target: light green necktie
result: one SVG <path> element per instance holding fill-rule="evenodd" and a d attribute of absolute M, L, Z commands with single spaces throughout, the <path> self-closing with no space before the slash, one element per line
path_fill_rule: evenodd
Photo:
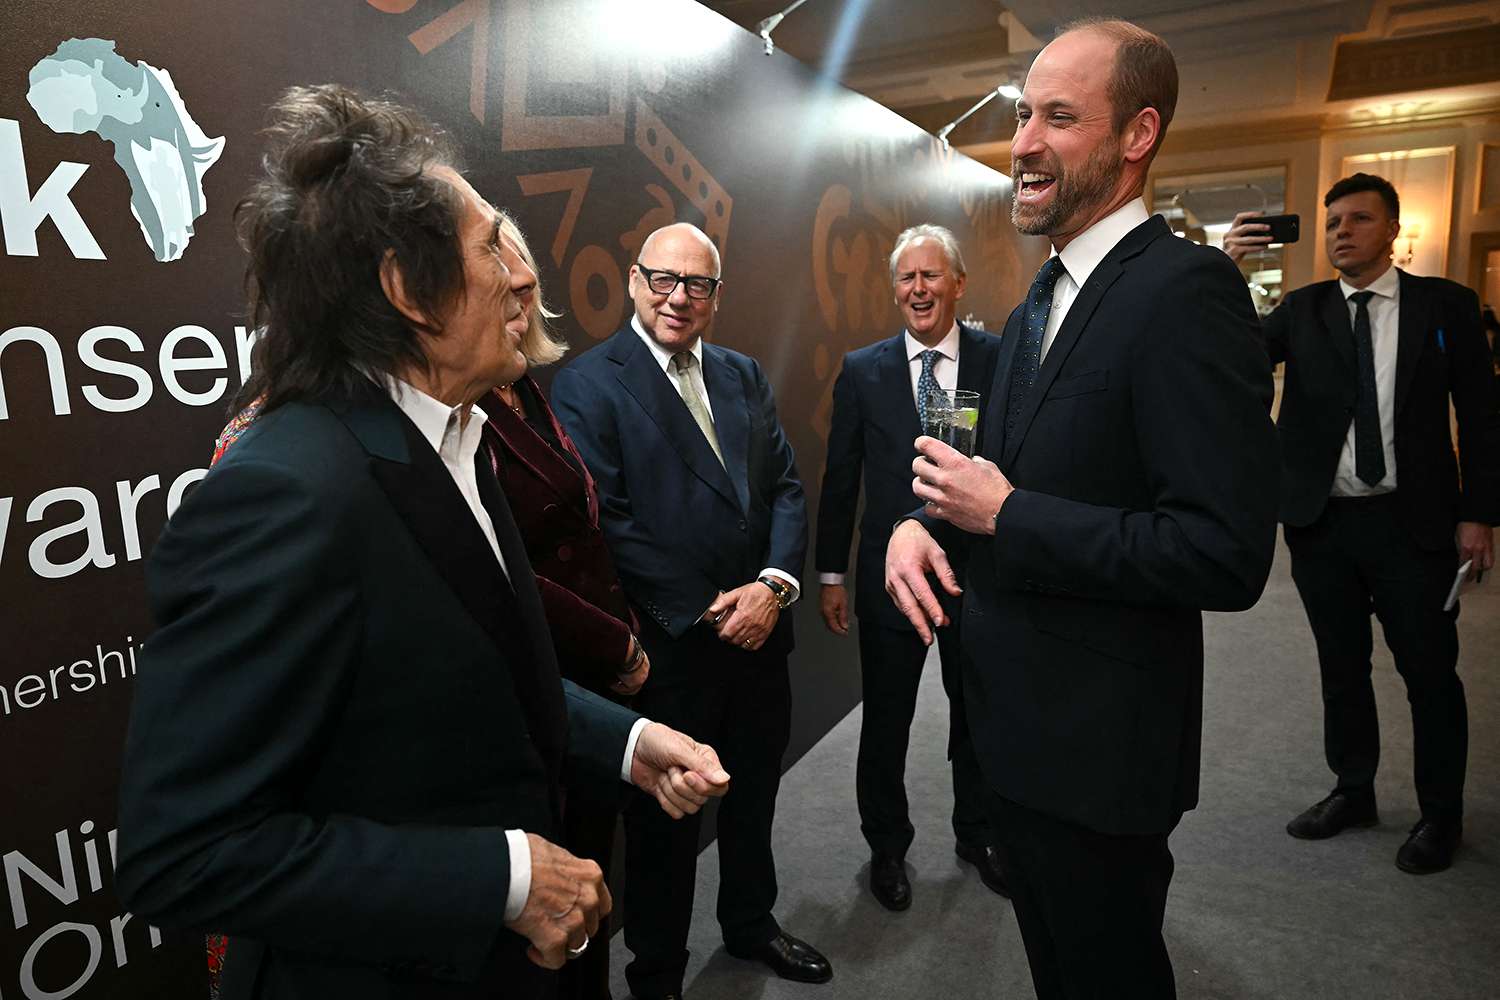
<path fill-rule="evenodd" d="M 691 371 L 698 359 L 690 352 L 681 352 L 673 355 L 672 362 L 682 390 L 682 397 L 690 412 L 722 466 L 725 464 L 716 435 L 712 418 L 703 399 L 690 376 Z"/>

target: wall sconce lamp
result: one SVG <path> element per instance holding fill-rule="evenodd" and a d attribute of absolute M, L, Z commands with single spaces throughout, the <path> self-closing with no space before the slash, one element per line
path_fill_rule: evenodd
<path fill-rule="evenodd" d="M 775 46 L 771 35 L 784 18 L 806 2 L 808 0 L 793 0 L 785 9 L 762 20 L 757 27 L 757 33 L 763 42 L 765 55 L 770 56 L 775 52 Z"/>
<path fill-rule="evenodd" d="M 980 110 L 984 106 L 997 97 L 1003 97 L 1009 100 L 1018 99 L 1023 92 L 1011 82 L 1006 81 L 984 95 L 971 107 L 956 119 L 941 128 L 936 135 L 945 150 L 950 148 L 948 136 L 956 127 Z"/>
<path fill-rule="evenodd" d="M 1414 258 L 1414 244 L 1422 239 L 1422 222 L 1414 219 L 1403 226 L 1398 241 L 1404 239 L 1406 243 L 1406 251 L 1404 255 L 1397 255 L 1396 260 L 1397 265 L 1404 268 L 1410 266 Z"/>

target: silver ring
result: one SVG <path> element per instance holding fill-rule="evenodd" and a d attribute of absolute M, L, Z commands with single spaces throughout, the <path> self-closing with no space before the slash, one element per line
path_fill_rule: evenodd
<path fill-rule="evenodd" d="M 749 649 L 752 647 L 752 642 L 748 640 L 743 643 L 744 648 Z"/>
<path fill-rule="evenodd" d="M 590 938 L 586 931 L 584 942 L 576 948 L 566 948 L 568 959 L 576 959 L 582 956 L 589 946 Z"/>

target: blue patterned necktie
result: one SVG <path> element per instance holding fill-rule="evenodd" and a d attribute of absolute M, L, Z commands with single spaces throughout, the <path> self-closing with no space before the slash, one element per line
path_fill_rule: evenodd
<path fill-rule="evenodd" d="M 1355 421 L 1355 462 L 1357 478 L 1372 488 L 1377 485 L 1387 476 L 1379 410 L 1373 351 L 1372 331 L 1368 305 L 1374 293 L 1369 291 L 1359 291 L 1348 297 L 1356 306 L 1353 328 L 1358 370 Z"/>
<path fill-rule="evenodd" d="M 1024 308 L 1019 342 L 1011 363 L 1011 377 L 1006 422 L 1007 439 L 1013 431 L 1030 389 L 1036 380 L 1040 365 L 1042 347 L 1056 283 L 1064 269 L 1059 256 L 1054 255 L 1043 264 L 1030 288 Z"/>
<path fill-rule="evenodd" d="M 939 390 L 940 386 L 935 377 L 934 370 L 935 363 L 941 355 L 937 350 L 925 350 L 919 354 L 922 366 L 917 385 L 917 403 L 918 413 L 925 433 L 927 421 L 926 417 L 928 396 L 930 392 Z"/>

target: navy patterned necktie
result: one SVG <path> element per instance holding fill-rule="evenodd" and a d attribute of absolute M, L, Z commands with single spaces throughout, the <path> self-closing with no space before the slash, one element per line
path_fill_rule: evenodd
<path fill-rule="evenodd" d="M 934 368 L 936 362 L 941 355 L 937 350 L 925 350 L 919 354 L 922 365 L 917 384 L 917 406 L 919 418 L 923 426 L 923 433 L 926 433 L 926 418 L 927 404 L 929 393 L 941 389 L 935 377 Z"/>
<path fill-rule="evenodd" d="M 1355 417 L 1355 469 L 1357 478 L 1370 487 L 1378 485 L 1387 475 L 1381 427 L 1373 351 L 1372 331 L 1368 305 L 1374 293 L 1369 291 L 1359 291 L 1348 297 L 1355 304 L 1356 309 L 1353 327 L 1358 371 Z"/>
<path fill-rule="evenodd" d="M 1038 375 L 1044 338 L 1050 312 L 1055 286 L 1064 269 L 1060 257 L 1054 255 L 1043 264 L 1030 288 L 1024 308 L 1020 336 L 1011 364 L 1011 377 L 1006 420 L 1007 438 L 1012 433 L 1025 403 L 1026 398 Z"/>

